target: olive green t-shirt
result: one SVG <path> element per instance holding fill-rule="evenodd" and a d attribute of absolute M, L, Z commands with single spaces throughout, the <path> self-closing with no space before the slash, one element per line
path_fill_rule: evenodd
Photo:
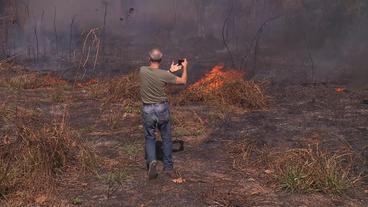
<path fill-rule="evenodd" d="M 151 69 L 151 68 L 147 66 L 142 66 L 144 67 L 141 67 L 139 72 L 140 82 L 140 89 L 141 99 L 143 103 L 148 104 L 162 103 L 168 100 L 165 90 L 165 86 L 168 84 L 175 84 L 176 82 L 176 76 L 170 72 L 165 70 L 157 69 Z"/>

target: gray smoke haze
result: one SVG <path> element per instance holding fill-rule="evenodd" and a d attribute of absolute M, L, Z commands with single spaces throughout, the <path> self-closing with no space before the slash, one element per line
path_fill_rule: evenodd
<path fill-rule="evenodd" d="M 67 63 L 73 60 L 67 60 L 72 55 L 76 61 L 80 52 L 83 39 L 82 33 L 96 27 L 100 28 L 99 35 L 102 41 L 104 54 L 103 71 L 125 72 L 133 69 L 146 61 L 146 50 L 156 46 L 163 48 L 167 62 L 183 56 L 190 58 L 196 76 L 209 70 L 215 64 L 224 63 L 229 67 L 233 67 L 247 71 L 250 77 L 271 79 L 275 81 L 309 82 L 314 81 L 336 81 L 350 83 L 367 83 L 367 62 L 368 30 L 365 26 L 368 22 L 368 3 L 364 0 L 346 1 L 342 0 L 212 0 L 64 0 L 16 0 L 17 25 L 11 28 L 9 41 L 10 53 L 19 53 L 26 59 L 33 59 L 37 44 L 40 55 L 48 64 L 47 69 L 64 70 L 66 64 L 51 65 L 57 60 L 63 60 Z"/>

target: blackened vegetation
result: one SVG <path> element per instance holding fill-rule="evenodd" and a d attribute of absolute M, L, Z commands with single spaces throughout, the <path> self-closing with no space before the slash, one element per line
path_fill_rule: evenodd
<path fill-rule="evenodd" d="M 47 75 L 26 71 L 19 66 L 1 62 L 0 69 L 0 94 L 5 98 L 0 100 L 1 126 L 0 130 L 2 158 L 0 172 L 2 203 L 17 203 L 21 206 L 27 204 L 51 205 L 62 202 L 81 203 L 88 206 L 121 204 L 126 205 L 137 204 L 171 206 L 179 203 L 188 206 L 215 205 L 225 206 L 264 205 L 303 205 L 312 206 L 317 202 L 324 206 L 353 204 L 360 207 L 366 202 L 365 189 L 367 185 L 367 145 L 365 137 L 367 132 L 366 105 L 361 103 L 367 98 L 367 90 L 338 90 L 331 86 L 313 85 L 262 89 L 255 83 L 249 83 L 252 87 L 238 94 L 247 97 L 247 93 L 251 92 L 255 101 L 265 100 L 267 108 L 249 106 L 249 99 L 244 99 L 244 105 L 234 102 L 224 102 L 223 98 L 230 99 L 238 93 L 232 86 L 230 91 L 220 89 L 233 84 L 227 79 L 235 74 L 241 81 L 245 81 L 238 71 L 227 70 L 218 65 L 207 76 L 190 86 L 184 93 L 196 89 L 199 94 L 177 94 L 170 98 L 174 139 L 185 141 L 185 150 L 174 155 L 177 168 L 184 181 L 179 185 L 161 175 L 155 183 L 147 184 L 145 174 L 143 142 L 139 108 L 138 84 L 136 74 L 117 76 L 111 80 L 65 81 L 52 74 Z M 170 189 L 158 200 L 157 182 Z M 44 180 L 43 185 L 34 185 L 40 179 Z M 92 170 L 98 174 L 79 173 Z M 52 187 L 54 191 L 44 191 Z M 270 94 L 272 102 L 268 102 Z M 199 97 L 209 97 L 195 100 Z"/>

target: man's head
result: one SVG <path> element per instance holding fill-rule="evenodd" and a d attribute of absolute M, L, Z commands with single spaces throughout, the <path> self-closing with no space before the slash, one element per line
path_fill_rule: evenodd
<path fill-rule="evenodd" d="M 153 63 L 160 64 L 163 56 L 162 52 L 157 48 L 152 49 L 149 53 L 149 59 L 151 64 Z"/>

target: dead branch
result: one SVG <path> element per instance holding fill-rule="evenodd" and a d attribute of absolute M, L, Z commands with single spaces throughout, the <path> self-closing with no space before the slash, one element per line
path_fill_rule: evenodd
<path fill-rule="evenodd" d="M 56 57 L 58 54 L 58 37 L 56 25 L 56 6 L 54 9 L 54 14 L 53 25 L 54 29 L 55 41 L 55 45 Z"/>
<path fill-rule="evenodd" d="M 83 44 L 82 51 L 81 59 L 79 68 L 84 70 L 84 72 L 81 79 L 85 79 L 84 78 L 87 72 L 87 70 L 86 66 L 89 60 L 91 52 L 91 49 L 94 48 L 96 52 L 95 53 L 94 59 L 93 62 L 93 71 L 94 71 L 97 64 L 98 56 L 99 56 L 100 44 L 100 40 L 97 34 L 99 28 L 92 28 L 87 34 Z M 88 49 L 86 52 L 86 48 L 89 41 L 91 43 L 88 45 Z"/>
<path fill-rule="evenodd" d="M 108 3 L 105 1 L 103 2 L 104 6 L 104 15 L 103 24 L 102 39 L 102 54 L 103 64 L 105 61 L 105 47 L 106 31 L 106 23 L 107 11 Z"/>
<path fill-rule="evenodd" d="M 232 65 L 232 68 L 235 68 L 235 63 L 233 55 L 231 50 L 227 42 L 226 38 L 226 34 L 228 27 L 228 21 L 229 21 L 233 11 L 234 7 L 234 3 L 232 0 L 231 7 L 227 16 L 224 21 L 222 29 L 222 37 L 223 43 L 230 57 Z"/>
<path fill-rule="evenodd" d="M 269 23 L 274 21 L 284 16 L 282 15 L 279 15 L 275 16 L 265 20 L 258 29 L 254 37 L 251 42 L 250 46 L 247 50 L 246 55 L 242 58 L 243 60 L 240 66 L 240 68 L 243 68 L 247 63 L 248 59 L 252 52 L 252 49 L 254 52 L 254 67 L 252 73 L 249 74 L 248 77 L 251 78 L 253 77 L 256 69 L 257 57 L 257 56 L 259 41 L 263 33 L 264 29 Z"/>
<path fill-rule="evenodd" d="M 73 16 L 72 21 L 71 19 L 70 30 L 69 47 L 69 61 L 72 62 L 71 60 L 72 58 L 72 47 L 73 31 L 73 27 L 76 17 L 77 16 Z"/>
<path fill-rule="evenodd" d="M 303 36 L 305 44 L 306 50 L 307 50 L 308 58 L 310 62 L 311 66 L 311 80 L 313 85 L 317 84 L 316 83 L 315 76 L 315 65 L 311 50 L 310 42 L 307 34 L 307 30 L 306 32 L 304 26 L 303 28 Z M 304 16 L 303 14 L 304 20 L 305 21 L 307 21 L 306 16 L 307 11 L 306 11 L 304 3 L 302 0 L 301 2 L 304 6 L 303 5 L 304 10 L 303 8 Z"/>
<path fill-rule="evenodd" d="M 39 43 L 37 29 L 37 23 L 34 27 L 34 32 L 36 43 L 36 53 L 34 61 L 35 59 L 35 63 L 39 62 L 38 61 L 39 55 Z"/>
<path fill-rule="evenodd" d="M 93 28 L 89 30 L 84 39 L 80 57 L 78 69 L 76 73 L 73 85 L 73 89 L 75 88 L 79 74 L 78 76 L 79 71 L 82 71 L 83 75 L 82 73 L 81 80 L 83 80 L 84 79 L 88 71 L 88 69 L 87 65 L 93 55 L 92 56 L 92 51 L 96 51 L 92 60 L 93 67 L 93 71 L 95 70 L 97 63 L 99 55 L 100 47 L 100 43 L 101 43 L 100 39 L 98 35 L 98 30 L 99 32 L 100 28 Z M 84 33 L 82 33 L 83 37 Z"/>

